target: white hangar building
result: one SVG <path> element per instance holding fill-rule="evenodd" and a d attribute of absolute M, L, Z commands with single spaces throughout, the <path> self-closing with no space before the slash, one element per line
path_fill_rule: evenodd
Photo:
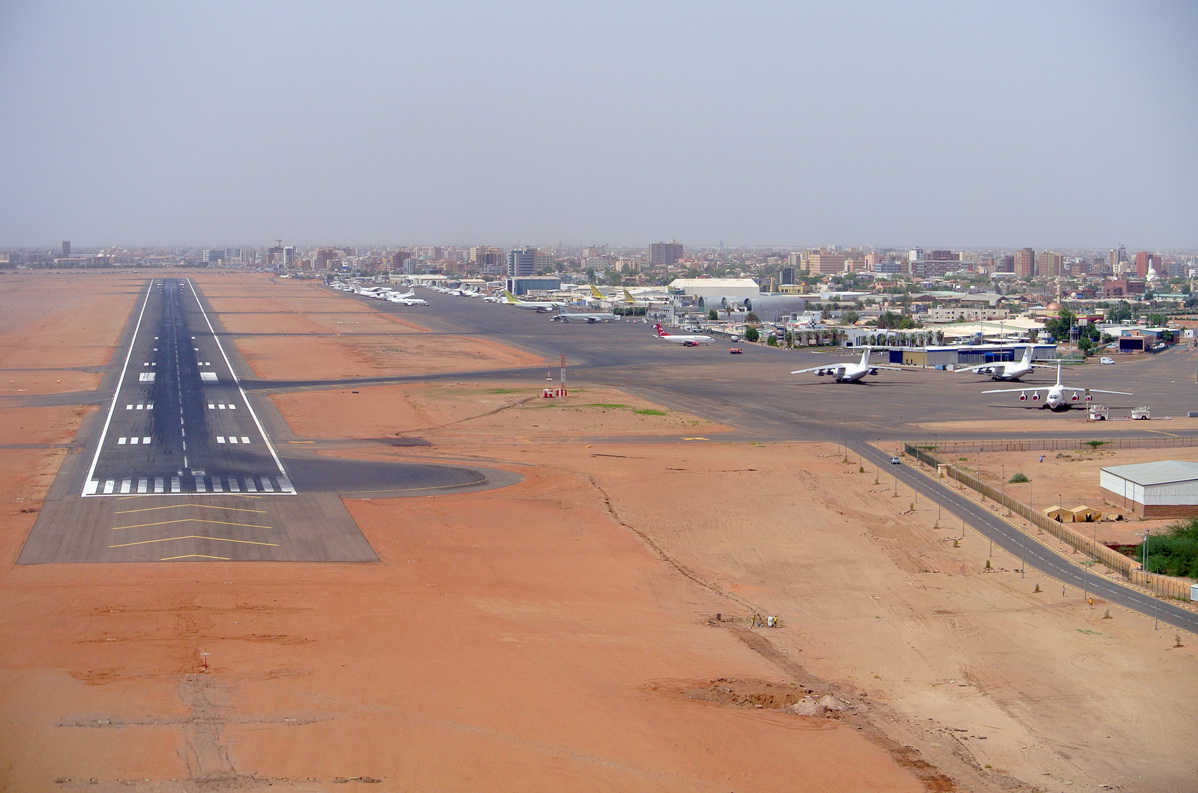
<path fill-rule="evenodd" d="M 734 279 L 718 278 L 682 278 L 673 280 L 669 285 L 670 291 L 676 293 L 680 292 L 685 295 L 698 298 L 728 297 L 745 299 L 756 297 L 761 294 L 759 285 L 755 280 L 747 278 Z"/>
<path fill-rule="evenodd" d="M 1198 462 L 1169 460 L 1149 463 L 1105 467 L 1100 469 L 1100 485 L 1109 500 L 1127 510 L 1136 512 L 1146 518 L 1188 517 L 1198 515 Z"/>

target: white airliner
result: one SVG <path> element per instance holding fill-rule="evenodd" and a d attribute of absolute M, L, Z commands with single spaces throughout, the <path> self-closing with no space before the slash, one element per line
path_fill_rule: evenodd
<path fill-rule="evenodd" d="M 684 346 L 696 346 L 700 344 L 710 344 L 715 342 L 711 336 L 690 334 L 688 335 L 677 335 L 671 334 L 663 329 L 659 322 L 654 325 L 657 337 L 667 342 L 678 343 Z"/>
<path fill-rule="evenodd" d="M 613 313 L 563 313 L 551 317 L 551 321 L 566 323 L 577 321 L 584 322 L 592 324 L 602 322 L 618 322 L 621 318 Z"/>
<path fill-rule="evenodd" d="M 393 302 L 408 306 L 425 306 L 429 305 L 427 301 L 423 299 L 415 297 L 413 292 L 409 291 L 408 293 L 402 294 L 389 294 L 386 299 Z"/>
<path fill-rule="evenodd" d="M 634 298 L 627 289 L 623 289 L 623 304 L 627 306 L 648 307 L 661 306 L 668 302 L 664 299 L 654 299 L 650 298 L 640 299 Z"/>
<path fill-rule="evenodd" d="M 1031 356 L 1034 348 L 1028 344 L 1024 349 L 1023 357 L 1018 361 L 984 364 L 956 370 L 957 373 L 966 372 L 990 375 L 991 379 L 997 381 L 1016 381 L 1021 377 L 1029 374 L 1036 368 L 1049 368 L 1044 365 L 1037 366 L 1031 362 Z"/>
<path fill-rule="evenodd" d="M 1059 412 L 1068 410 L 1074 403 L 1091 403 L 1093 393 L 1131 395 L 1133 393 L 1065 386 L 1061 382 L 1061 366 L 1058 362 L 1056 383 L 1051 386 L 988 390 L 981 393 L 1020 393 L 1019 401 L 1041 402 L 1041 393 L 1044 393 L 1042 408 L 1046 407 L 1053 411 Z"/>
<path fill-rule="evenodd" d="M 507 289 L 503 292 L 507 305 L 513 306 L 524 309 L 533 310 L 543 313 L 548 313 L 558 309 L 564 307 L 564 304 L 551 301 L 523 301 L 518 299 Z"/>
<path fill-rule="evenodd" d="M 903 371 L 901 368 L 881 365 L 871 365 L 868 360 L 872 350 L 866 346 L 863 351 L 859 362 L 843 362 L 835 364 L 812 367 L 791 372 L 791 374 L 798 374 L 814 372 L 819 376 L 829 375 L 833 377 L 836 382 L 849 383 L 859 382 L 867 375 L 876 375 L 879 369 L 887 369 L 897 371 Z"/>

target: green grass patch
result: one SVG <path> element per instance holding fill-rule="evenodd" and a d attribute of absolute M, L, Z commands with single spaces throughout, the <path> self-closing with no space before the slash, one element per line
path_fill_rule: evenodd
<path fill-rule="evenodd" d="M 639 410 L 635 410 L 634 413 L 642 415 L 663 416 L 667 415 L 665 411 L 654 409 L 643 409 Z"/>
<path fill-rule="evenodd" d="M 587 404 L 579 405 L 579 407 L 595 407 L 607 409 L 632 409 L 628 405 L 616 403 L 589 403 Z"/>
<path fill-rule="evenodd" d="M 494 388 L 492 389 L 488 389 L 486 393 L 497 394 L 501 394 L 522 393 L 528 389 L 504 388 Z"/>
<path fill-rule="evenodd" d="M 1015 473 L 1008 481 L 1008 483 L 1025 483 L 1029 481 L 1029 480 L 1024 474 L 1020 473 Z"/>
<path fill-rule="evenodd" d="M 1100 447 L 1109 443 L 1109 441 L 1101 440 L 1092 440 L 1088 441 L 1085 441 L 1085 445 L 1089 446 L 1093 449 L 1096 449 Z"/>

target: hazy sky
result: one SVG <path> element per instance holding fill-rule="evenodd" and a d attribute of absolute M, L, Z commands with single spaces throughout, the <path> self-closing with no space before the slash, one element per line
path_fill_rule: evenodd
<path fill-rule="evenodd" d="M 674 238 L 688 245 L 867 245 L 1198 248 L 1198 2 L 1020 0 L 920 2 L 582 0 L 376 1 L 1 0 L 0 22 L 0 246 L 146 244 L 261 245 L 279 238 L 293 244 L 641 244 Z"/>

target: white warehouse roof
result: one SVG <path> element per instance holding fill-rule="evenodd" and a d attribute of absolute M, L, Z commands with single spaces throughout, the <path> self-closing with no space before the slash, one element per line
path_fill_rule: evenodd
<path fill-rule="evenodd" d="M 1198 463 L 1184 461 L 1168 460 L 1155 462 L 1106 467 L 1100 469 L 1101 471 L 1127 480 L 1137 485 L 1146 486 L 1186 482 L 1198 480 Z"/>
<path fill-rule="evenodd" d="M 744 278 L 733 279 L 727 278 L 679 278 L 668 284 L 671 290 L 680 291 L 684 294 L 699 297 L 710 297 L 721 296 L 747 298 L 760 294 L 760 287 L 754 279 Z"/>

